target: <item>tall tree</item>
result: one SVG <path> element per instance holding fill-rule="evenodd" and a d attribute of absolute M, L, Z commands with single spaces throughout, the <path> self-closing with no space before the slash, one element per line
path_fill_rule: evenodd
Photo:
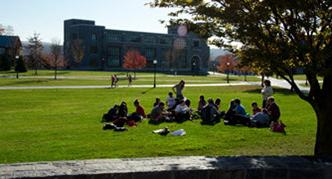
<path fill-rule="evenodd" d="M 70 51 L 75 63 L 79 65 L 84 57 L 84 48 L 82 40 L 78 39 L 72 41 L 70 47 Z"/>
<path fill-rule="evenodd" d="M 50 49 L 51 50 L 49 55 L 50 59 L 49 57 L 50 66 L 53 67 L 54 71 L 54 78 L 56 81 L 57 77 L 57 71 L 60 64 L 64 63 L 64 59 L 62 54 L 60 42 L 59 40 L 53 40 L 51 44 Z"/>
<path fill-rule="evenodd" d="M 27 49 L 28 47 L 29 53 L 29 59 L 30 63 L 32 66 L 35 72 L 35 75 L 39 74 L 37 72 L 37 71 L 40 66 L 42 58 L 42 55 L 43 45 L 39 36 L 39 34 L 35 33 L 34 34 L 32 38 L 31 36 L 28 40 L 28 44 L 29 42 Z"/>
<path fill-rule="evenodd" d="M 219 57 L 219 62 L 217 67 L 218 71 L 225 73 L 228 73 L 234 70 L 237 66 L 237 62 L 235 56 L 231 54 L 229 54 Z"/>
<path fill-rule="evenodd" d="M 287 81 L 301 98 L 311 105 L 316 114 L 317 122 L 316 144 L 314 152 L 316 156 L 332 156 L 332 121 L 330 115 L 330 111 L 332 111 L 332 15 L 332 0 L 299 0 L 295 1 L 283 0 L 213 0 L 207 1 L 203 0 L 191 1 L 165 0 L 155 0 L 149 4 L 153 7 L 176 7 L 174 11 L 170 14 L 174 17 L 170 21 L 173 23 L 185 23 L 205 37 L 215 36 L 220 38 L 213 41 L 216 46 L 222 46 L 226 44 L 225 39 L 235 42 L 239 42 L 243 45 L 239 51 L 243 62 L 254 63 L 263 69 L 269 69 Z M 310 84 L 310 89 L 309 93 L 302 92 L 295 82 L 293 76 L 293 68 L 302 68 Z M 192 17 L 183 19 L 176 18 L 183 13 Z M 317 76 L 319 74 L 323 76 L 323 84 L 320 86 Z"/>
<path fill-rule="evenodd" d="M 145 57 L 141 55 L 139 51 L 135 50 L 128 50 L 124 58 L 124 60 L 123 67 L 127 69 L 135 70 L 144 68 L 147 62 Z M 136 78 L 136 74 L 134 70 L 134 78 Z"/>

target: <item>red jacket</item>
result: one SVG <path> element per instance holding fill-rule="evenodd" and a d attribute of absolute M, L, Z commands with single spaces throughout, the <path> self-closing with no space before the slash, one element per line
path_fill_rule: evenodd
<path fill-rule="evenodd" d="M 136 107 L 136 113 L 137 113 L 145 118 L 146 118 L 146 115 L 143 107 L 139 105 L 139 106 Z"/>

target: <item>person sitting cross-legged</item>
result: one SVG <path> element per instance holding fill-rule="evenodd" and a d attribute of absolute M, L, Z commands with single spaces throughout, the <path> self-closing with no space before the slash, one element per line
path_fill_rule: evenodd
<path fill-rule="evenodd" d="M 263 112 L 262 111 L 258 106 L 257 102 L 254 102 L 251 104 L 252 108 L 253 115 L 254 115 L 259 112 Z"/>
<path fill-rule="evenodd" d="M 113 121 L 113 125 L 114 124 L 119 127 L 123 127 L 124 125 L 127 121 L 128 114 L 128 110 L 126 102 L 123 101 L 120 106 L 118 112 L 118 117 L 117 119 Z"/>
<path fill-rule="evenodd" d="M 179 122 L 183 122 L 183 121 L 191 119 L 190 118 L 191 112 L 189 111 L 191 111 L 189 107 L 186 104 L 184 100 L 180 100 L 178 105 L 176 107 L 174 113 L 175 111 L 175 121 Z"/>
<path fill-rule="evenodd" d="M 201 124 L 214 124 L 220 122 L 221 114 L 217 109 L 213 100 L 214 99 L 208 99 L 208 104 L 204 106 L 204 107 L 201 112 L 201 116 L 202 120 Z"/>
<path fill-rule="evenodd" d="M 251 115 L 249 127 L 255 127 L 259 128 L 264 127 L 269 127 L 270 125 L 269 126 L 270 120 L 270 118 L 268 114 L 266 109 L 262 109 L 264 110 L 260 112 L 258 112 L 252 116 Z"/>
<path fill-rule="evenodd" d="M 273 96 L 270 96 L 269 98 L 268 96 L 266 110 L 270 117 L 270 122 L 278 122 L 279 119 L 281 114 L 280 115 L 280 110 L 278 105 L 275 102 L 275 100 Z"/>
<path fill-rule="evenodd" d="M 136 99 L 134 102 L 134 106 L 136 107 L 136 111 L 131 114 L 128 118 L 130 120 L 135 120 L 133 121 L 138 122 L 147 117 L 146 116 L 144 109 L 140 104 L 138 100 Z"/>
<path fill-rule="evenodd" d="M 242 105 L 240 99 L 236 99 L 231 102 L 231 107 L 227 113 L 226 112 L 224 123 L 227 125 L 234 125 L 238 124 L 249 125 L 250 121 L 250 117 L 247 114 L 244 107 Z"/>
<path fill-rule="evenodd" d="M 205 100 L 203 95 L 202 94 L 199 98 L 198 107 L 197 108 L 197 112 L 200 114 L 202 110 L 206 105 L 207 104 Z"/>
<path fill-rule="evenodd" d="M 161 102 L 156 106 L 154 107 L 153 108 L 151 112 L 149 115 L 150 119 L 149 123 L 154 123 L 156 124 L 169 120 L 170 112 L 169 112 L 164 109 L 165 107 L 165 103 Z"/>

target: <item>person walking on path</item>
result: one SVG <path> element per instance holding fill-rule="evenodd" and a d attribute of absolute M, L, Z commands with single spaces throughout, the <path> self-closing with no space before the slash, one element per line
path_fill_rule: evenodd
<path fill-rule="evenodd" d="M 176 93 L 176 97 L 178 100 L 182 100 L 184 99 L 183 90 L 185 86 L 185 84 L 184 80 L 181 80 L 179 83 L 172 87 L 173 92 Z"/>
<path fill-rule="evenodd" d="M 271 86 L 271 81 L 269 80 L 264 80 L 264 86 L 262 90 L 261 91 L 262 97 L 263 99 L 262 108 L 265 108 L 266 106 L 267 101 L 268 97 L 272 96 L 273 94 L 273 90 Z"/>

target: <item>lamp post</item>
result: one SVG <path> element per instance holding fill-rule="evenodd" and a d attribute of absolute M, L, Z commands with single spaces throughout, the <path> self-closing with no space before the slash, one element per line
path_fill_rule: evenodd
<path fill-rule="evenodd" d="M 193 76 L 195 76 L 196 68 L 196 63 L 195 60 L 192 64 L 193 72 Z"/>
<path fill-rule="evenodd" d="M 153 60 L 154 68 L 154 83 L 153 88 L 156 88 L 156 70 L 157 60 Z"/>
<path fill-rule="evenodd" d="M 227 67 L 227 83 L 229 83 L 229 70 L 230 62 L 228 62 L 226 63 Z"/>
<path fill-rule="evenodd" d="M 105 69 L 105 58 L 102 58 L 101 61 L 101 66 L 103 72 Z"/>
<path fill-rule="evenodd" d="M 19 61 L 19 57 L 17 54 L 15 57 L 16 67 L 15 65 L 16 76 L 17 80 L 19 77 L 19 73 L 18 75 L 19 71 L 18 66 Z"/>

